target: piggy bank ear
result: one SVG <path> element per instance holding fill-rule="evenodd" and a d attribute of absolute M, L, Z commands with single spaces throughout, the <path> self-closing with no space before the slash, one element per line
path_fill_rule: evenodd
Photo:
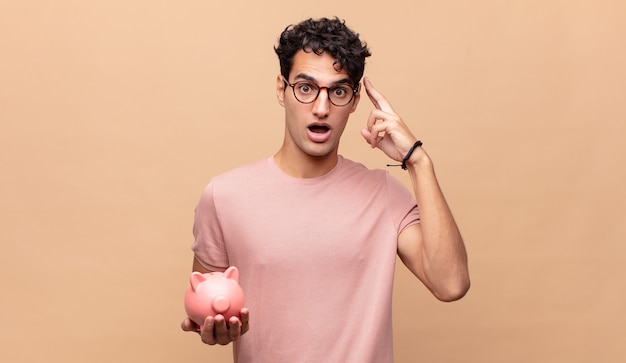
<path fill-rule="evenodd" d="M 206 280 L 206 278 L 202 273 L 198 272 L 192 272 L 192 273 L 190 277 L 190 284 L 193 291 L 196 291 L 199 284 L 202 282 Z"/>
<path fill-rule="evenodd" d="M 230 266 L 224 273 L 225 277 L 236 281 L 238 284 L 239 280 L 239 274 L 238 269 L 234 266 Z"/>

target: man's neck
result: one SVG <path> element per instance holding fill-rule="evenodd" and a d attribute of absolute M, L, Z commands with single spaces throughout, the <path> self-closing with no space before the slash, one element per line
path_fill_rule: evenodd
<path fill-rule="evenodd" d="M 337 164 L 338 160 L 338 156 L 336 151 L 330 154 L 322 156 L 313 156 L 300 152 L 290 152 L 283 146 L 274 156 L 274 161 L 281 170 L 288 175 L 297 178 L 313 178 L 323 176 L 332 170 Z"/>

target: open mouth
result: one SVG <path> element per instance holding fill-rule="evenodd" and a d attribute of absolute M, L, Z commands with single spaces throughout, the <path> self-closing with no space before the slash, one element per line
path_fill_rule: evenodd
<path fill-rule="evenodd" d="M 330 139 L 332 130 L 327 126 L 323 124 L 313 124 L 308 127 L 308 136 L 310 140 L 316 143 L 325 143 Z"/>
<path fill-rule="evenodd" d="M 329 128 L 326 126 L 318 125 L 314 125 L 307 128 L 314 133 L 325 133 L 329 131 Z"/>

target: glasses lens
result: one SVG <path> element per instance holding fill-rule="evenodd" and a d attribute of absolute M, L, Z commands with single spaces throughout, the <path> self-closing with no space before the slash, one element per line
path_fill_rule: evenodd
<path fill-rule="evenodd" d="M 347 85 L 340 85 L 342 86 L 331 87 L 328 91 L 331 102 L 337 106 L 343 106 L 349 103 L 352 99 L 353 95 L 353 91 L 351 87 Z"/>
<path fill-rule="evenodd" d="M 319 93 L 319 88 L 316 84 L 307 82 L 296 82 L 293 88 L 295 97 L 301 102 L 306 103 L 310 103 L 314 101 Z"/>

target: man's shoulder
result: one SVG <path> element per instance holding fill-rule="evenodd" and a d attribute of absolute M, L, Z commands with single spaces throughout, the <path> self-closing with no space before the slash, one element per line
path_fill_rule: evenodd
<path fill-rule="evenodd" d="M 340 178 L 354 180 L 359 180 L 358 184 L 366 188 L 374 186 L 385 186 L 394 189 L 402 187 L 405 188 L 403 183 L 386 169 L 370 168 L 363 164 L 343 157 L 342 168 L 343 169 Z"/>
<path fill-rule="evenodd" d="M 352 174 L 356 174 L 362 177 L 380 178 L 384 178 L 389 173 L 385 170 L 379 169 L 371 169 L 363 164 L 344 157 L 342 157 L 342 168 L 344 173 Z"/>
<path fill-rule="evenodd" d="M 219 174 L 213 177 L 212 180 L 214 182 L 228 182 L 234 180 L 241 180 L 241 178 L 252 176 L 259 173 L 266 172 L 269 167 L 269 162 L 267 158 L 265 158 L 246 164 L 242 165 Z"/>

